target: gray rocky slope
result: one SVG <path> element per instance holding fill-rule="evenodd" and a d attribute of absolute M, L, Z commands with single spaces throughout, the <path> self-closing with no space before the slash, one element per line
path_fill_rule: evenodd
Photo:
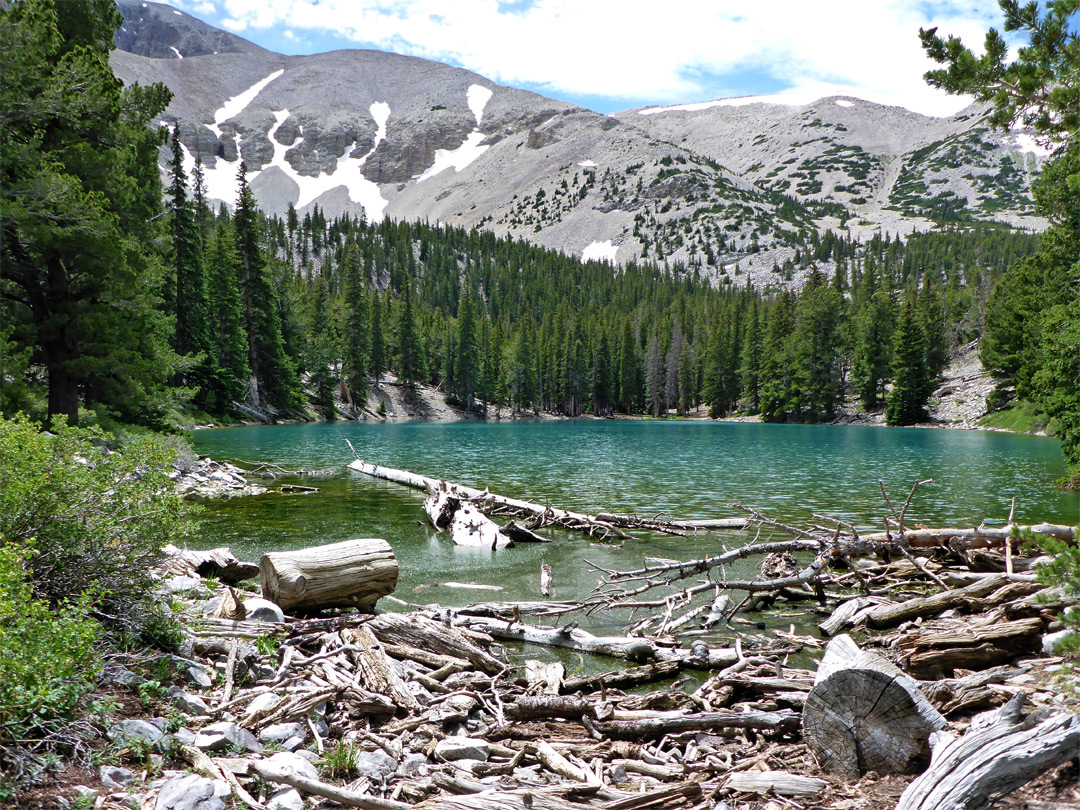
<path fill-rule="evenodd" d="M 776 280 L 773 269 L 792 256 L 807 228 L 846 227 L 855 235 L 929 228 L 932 216 L 971 216 L 1039 228 L 1030 201 L 1030 182 L 1043 159 L 1027 135 L 990 131 L 978 109 L 949 118 L 934 118 L 857 99 L 827 98 L 802 106 L 759 103 L 646 113 L 635 109 L 610 116 L 489 81 L 473 72 L 425 60 L 375 51 L 353 50 L 306 56 L 277 55 L 162 4 L 122 1 L 125 24 L 118 33 L 113 68 L 126 83 L 163 81 L 175 95 L 162 124 L 177 128 L 190 162 L 202 158 L 211 197 L 233 203 L 240 159 L 247 165 L 252 188 L 264 210 L 281 214 L 293 203 L 301 213 L 317 203 L 327 215 L 352 214 L 483 227 L 577 255 L 626 261 L 644 257 L 695 266 L 712 275 L 742 275 L 758 284 Z"/>

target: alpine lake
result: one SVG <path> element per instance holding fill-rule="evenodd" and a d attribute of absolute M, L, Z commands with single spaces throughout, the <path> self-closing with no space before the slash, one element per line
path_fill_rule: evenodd
<path fill-rule="evenodd" d="M 555 599 L 577 601 L 591 595 L 601 576 L 597 568 L 627 570 L 643 567 L 647 559 L 690 560 L 752 541 L 752 532 L 715 531 L 681 537 L 637 532 L 632 539 L 601 539 L 566 531 L 545 532 L 554 543 L 524 543 L 498 551 L 453 546 L 447 534 L 436 534 L 422 510 L 424 493 L 347 470 L 354 457 L 347 440 L 365 461 L 577 511 L 698 518 L 742 516 L 735 503 L 755 508 L 767 517 L 801 527 L 824 523 L 814 515 L 834 517 L 863 530 L 880 530 L 888 510 L 881 486 L 899 511 L 916 480 L 934 479 L 917 491 L 907 512 L 906 525 L 947 526 L 1002 525 L 1016 497 L 1016 523 L 1077 523 L 1080 518 L 1080 494 L 1053 487 L 1066 470 L 1057 441 L 1046 438 L 980 431 L 679 421 L 582 420 L 427 423 L 344 422 L 214 429 L 192 433 L 195 452 L 247 466 L 266 461 L 289 470 L 319 471 L 318 475 L 282 476 L 262 482 L 273 491 L 285 483 L 318 488 L 318 492 L 240 497 L 202 502 L 205 546 L 229 546 L 239 558 L 256 562 L 265 551 L 294 549 L 361 537 L 381 537 L 391 544 L 401 569 L 394 597 L 408 604 L 458 606 L 476 602 L 538 600 L 541 563 L 552 566 Z M 774 609 L 749 616 L 763 626 L 817 635 L 814 604 L 793 605 L 780 601 Z M 568 615 L 593 633 L 623 635 L 633 618 L 627 610 Z M 754 577 L 761 562 L 757 557 L 726 569 L 728 578 Z M 604 666 L 573 656 L 567 670 Z M 721 626 L 713 641 L 730 645 L 732 630 Z M 378 609 L 401 610 L 408 606 L 384 597 Z M 534 647 L 529 656 L 549 657 Z"/>

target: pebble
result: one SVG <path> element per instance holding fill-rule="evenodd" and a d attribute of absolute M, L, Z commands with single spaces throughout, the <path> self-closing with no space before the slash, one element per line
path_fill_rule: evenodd
<path fill-rule="evenodd" d="M 436 744 L 433 755 L 436 760 L 447 762 L 462 760 L 474 760 L 487 761 L 490 753 L 490 745 L 486 740 L 466 737 L 447 737 Z"/>
<path fill-rule="evenodd" d="M 259 621 L 275 623 L 281 623 L 285 621 L 285 617 L 281 608 L 270 600 L 259 598 L 251 598 L 244 601 L 243 605 L 247 610 L 247 619 L 253 621 Z"/>

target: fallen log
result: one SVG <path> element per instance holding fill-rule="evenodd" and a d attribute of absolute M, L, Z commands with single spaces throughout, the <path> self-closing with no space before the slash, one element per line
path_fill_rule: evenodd
<path fill-rule="evenodd" d="M 973 810 L 990 806 L 998 799 L 1043 773 L 1076 757 L 1080 746 L 1080 716 L 1063 713 L 1055 714 L 1038 723 L 1022 716 L 1023 694 L 1018 694 L 1003 707 L 975 717 L 964 736 L 957 738 L 943 731 L 936 732 L 929 740 L 933 750 L 930 768 L 909 785 L 900 798 L 895 810 Z"/>
<path fill-rule="evenodd" d="M 504 670 L 504 665 L 476 644 L 461 630 L 419 614 L 399 614 L 385 613 L 375 617 L 366 625 L 381 643 L 414 648 L 438 655 L 466 660 L 473 666 L 489 674 L 496 674 Z"/>
<path fill-rule="evenodd" d="M 264 761 L 251 761 L 251 770 L 262 780 L 278 784 L 284 784 L 306 793 L 329 799 L 339 804 L 370 810 L 409 810 L 410 805 L 406 803 L 369 796 L 299 775 L 279 766 Z"/>
<path fill-rule="evenodd" d="M 398 579 L 398 565 L 392 549 L 384 539 L 369 538 L 351 540 L 294 551 L 265 553 L 260 560 L 260 580 L 264 596 L 278 604 L 285 611 L 310 611 L 335 607 L 353 607 L 362 610 L 371 610 L 379 598 L 393 592 Z"/>
<path fill-rule="evenodd" d="M 443 610 L 458 625 L 482 631 L 496 638 L 561 648 L 625 659 L 641 664 L 649 662 L 673 662 L 683 667 L 706 669 L 727 666 L 737 661 L 739 656 L 735 649 L 698 647 L 690 650 L 663 647 L 640 638 L 621 636 L 596 636 L 579 628 L 573 622 L 562 627 L 543 627 L 511 621 L 507 622 L 479 617 L 462 615 L 450 609 Z"/>
<path fill-rule="evenodd" d="M 823 780 L 801 776 L 781 771 L 748 771 L 729 775 L 722 785 L 723 789 L 749 793 L 772 793 L 785 796 L 809 796 L 818 794 L 829 785 Z"/>
<path fill-rule="evenodd" d="M 899 604 L 881 605 L 865 614 L 866 625 L 874 629 L 883 629 L 895 626 L 917 618 L 935 615 L 952 608 L 970 609 L 972 601 L 992 594 L 1008 584 L 1008 575 L 998 574 L 979 580 L 963 588 L 947 591 L 923 598 L 911 599 Z M 1038 590 L 1038 586 L 1023 583 L 1028 593 Z"/>
<path fill-rule="evenodd" d="M 349 464 L 347 468 L 363 474 L 433 493 L 444 492 L 448 495 L 470 502 L 478 509 L 486 514 L 500 514 L 530 518 L 528 529 L 533 530 L 552 525 L 585 532 L 591 535 L 626 537 L 625 528 L 676 534 L 713 528 L 742 529 L 749 524 L 745 519 L 733 518 L 709 521 L 676 521 L 608 513 L 590 515 L 504 496 L 460 484 L 446 482 L 407 471 L 370 464 L 358 458 Z"/>
<path fill-rule="evenodd" d="M 564 679 L 562 690 L 570 693 L 587 690 L 597 690 L 608 687 L 624 689 L 630 687 L 674 676 L 681 669 L 676 661 L 656 662 L 642 666 L 592 675 L 584 675 Z"/>
<path fill-rule="evenodd" d="M 814 686 L 807 697 L 802 715 L 803 733 L 807 744 L 822 770 L 855 780 L 871 769 L 882 775 L 915 772 L 929 759 L 929 735 L 945 727 L 946 721 L 923 696 L 914 680 L 874 653 L 861 651 L 848 635 L 838 635 L 830 641 L 820 664 Z"/>
<path fill-rule="evenodd" d="M 638 741 L 691 731 L 714 731 L 726 729 L 744 729 L 767 730 L 782 733 L 790 733 L 798 730 L 799 714 L 789 710 L 773 711 L 725 712 L 712 712 L 666 717 L 647 718 L 632 720 L 597 721 L 588 723 L 599 734 L 609 739 Z"/>

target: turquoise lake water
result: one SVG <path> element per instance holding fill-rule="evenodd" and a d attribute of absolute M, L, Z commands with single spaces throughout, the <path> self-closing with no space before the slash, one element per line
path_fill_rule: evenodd
<path fill-rule="evenodd" d="M 289 469 L 331 470 L 330 477 L 281 478 L 269 484 L 298 483 L 320 487 L 318 494 L 270 495 L 206 503 L 206 543 L 231 546 L 240 557 L 256 561 L 263 551 L 320 544 L 358 537 L 383 537 L 393 546 L 401 571 L 396 597 L 415 603 L 463 604 L 477 601 L 538 598 L 539 566 L 546 561 L 553 566 L 556 599 L 581 599 L 589 593 L 599 578 L 589 563 L 618 569 L 638 568 L 645 557 L 688 559 L 748 540 L 742 533 L 718 532 L 683 538 L 650 535 L 620 542 L 600 543 L 578 534 L 564 533 L 552 544 L 524 544 L 499 552 L 456 547 L 427 524 L 420 492 L 345 471 L 352 456 L 346 438 L 365 460 L 571 509 L 699 518 L 738 515 L 733 503 L 750 505 L 773 517 L 805 526 L 815 513 L 837 517 L 862 528 L 880 527 L 886 509 L 878 483 L 880 479 L 899 509 L 915 480 L 933 478 L 936 483 L 918 490 L 907 521 L 929 525 L 973 525 L 983 520 L 1004 522 L 1013 496 L 1017 498 L 1017 522 L 1077 522 L 1080 518 L 1080 495 L 1052 488 L 1066 470 L 1056 440 L 976 431 L 725 423 L 579 420 L 439 423 L 330 423 L 221 429 L 193 433 L 195 450 L 221 460 L 267 461 Z M 502 592 L 446 587 L 447 582 L 499 586 Z M 729 570 L 729 576 L 756 572 L 756 562 L 744 571 Z"/>

